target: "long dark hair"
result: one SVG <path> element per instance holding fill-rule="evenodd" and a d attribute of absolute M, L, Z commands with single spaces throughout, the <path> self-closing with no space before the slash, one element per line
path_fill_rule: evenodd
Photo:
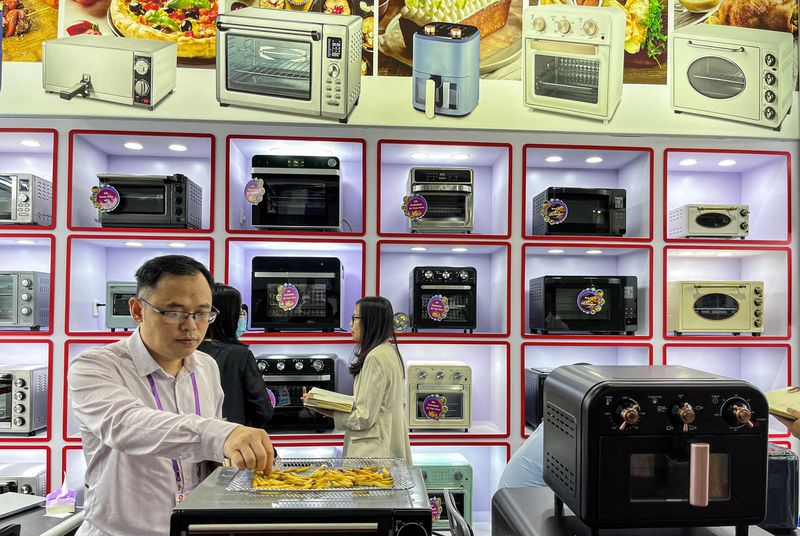
<path fill-rule="evenodd" d="M 242 300 L 240 292 L 236 288 L 216 282 L 212 288 L 212 304 L 219 312 L 215 321 L 209 325 L 206 337 L 226 343 L 240 343 L 236 336 L 237 327 L 242 305 Z"/>
<path fill-rule="evenodd" d="M 369 296 L 359 299 L 356 304 L 359 308 L 359 318 L 361 329 L 361 339 L 354 353 L 356 359 L 349 365 L 349 371 L 354 376 L 358 375 L 363 367 L 367 355 L 375 348 L 388 340 L 394 345 L 405 378 L 405 370 L 402 358 L 399 351 L 394 330 L 394 315 L 391 303 L 385 298 L 381 296 Z"/>

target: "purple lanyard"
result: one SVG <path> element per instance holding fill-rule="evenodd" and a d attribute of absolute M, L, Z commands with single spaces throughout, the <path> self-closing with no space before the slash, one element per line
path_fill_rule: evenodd
<path fill-rule="evenodd" d="M 195 374 L 192 372 L 190 376 L 192 384 L 195 404 L 195 411 L 197 416 L 201 415 L 199 395 Z M 152 374 L 148 374 L 147 378 L 151 388 L 156 404 L 158 410 L 164 411 L 156 385 L 154 380 Z M 176 459 L 171 460 L 179 492 L 183 490 L 183 479 L 182 479 L 180 466 Z"/>

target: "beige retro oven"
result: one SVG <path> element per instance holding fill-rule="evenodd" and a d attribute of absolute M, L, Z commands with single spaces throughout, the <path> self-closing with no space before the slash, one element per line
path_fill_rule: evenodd
<path fill-rule="evenodd" d="M 667 308 L 667 330 L 679 335 L 686 333 L 731 333 L 735 335 L 742 333 L 751 333 L 754 337 L 762 334 L 764 327 L 764 283 L 760 281 L 677 281 L 668 283 Z"/>
<path fill-rule="evenodd" d="M 707 237 L 712 238 L 746 238 L 749 230 L 749 215 L 750 211 L 748 205 L 697 204 L 688 204 L 669 211 L 667 224 L 669 238 L 676 238 Z"/>
<path fill-rule="evenodd" d="M 408 401 L 410 429 L 463 429 L 467 431 L 472 424 L 471 399 L 471 369 L 467 364 L 459 362 L 438 363 L 434 362 L 409 362 L 408 367 L 408 384 L 409 392 Z"/>

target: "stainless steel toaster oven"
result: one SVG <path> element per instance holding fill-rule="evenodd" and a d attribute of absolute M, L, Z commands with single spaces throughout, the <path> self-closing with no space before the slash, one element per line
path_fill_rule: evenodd
<path fill-rule="evenodd" d="M 155 175 L 97 174 L 100 189 L 112 189 L 118 202 L 114 207 L 100 211 L 100 222 L 103 227 L 148 228 L 169 228 L 200 229 L 202 225 L 202 209 L 203 192 L 202 187 L 183 174 L 163 175 Z"/>
<path fill-rule="evenodd" d="M 0 273 L 0 327 L 9 327 L 13 328 L 26 327 L 35 331 L 49 324 L 50 306 L 50 274 L 36 271 L 5 271 Z"/>
<path fill-rule="evenodd" d="M 469 168 L 430 168 L 414 167 L 409 171 L 408 190 L 409 197 L 417 197 L 424 208 L 424 213 L 409 220 L 411 232 L 449 232 L 470 233 L 473 229 L 474 179 L 474 171 Z"/>
<path fill-rule="evenodd" d="M 106 286 L 105 319 L 106 327 L 110 328 L 112 332 L 118 329 L 128 330 L 136 328 L 138 324 L 134 320 L 130 312 L 129 303 L 129 299 L 136 296 L 137 286 L 136 282 L 122 281 L 107 281 Z"/>
<path fill-rule="evenodd" d="M 21 462 L 19 463 L 6 463 L 0 464 L 0 494 L 8 492 L 32 495 L 45 496 L 46 492 L 47 469 L 45 463 L 29 463 Z"/>
<path fill-rule="evenodd" d="M 48 370 L 46 366 L 38 365 L 1 365 L 0 370 L 0 436 L 13 436 L 17 435 L 30 436 L 47 427 L 48 377 Z"/>
<path fill-rule="evenodd" d="M 48 226 L 52 224 L 52 186 L 51 182 L 35 175 L 23 173 L 1 173 L 0 178 L 0 224 L 15 224 Z"/>

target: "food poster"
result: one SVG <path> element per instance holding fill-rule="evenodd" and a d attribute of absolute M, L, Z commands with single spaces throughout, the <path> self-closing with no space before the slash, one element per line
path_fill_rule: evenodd
<path fill-rule="evenodd" d="M 522 26 L 523 0 L 378 0 L 378 67 L 377 74 L 385 76 L 413 76 L 412 64 L 413 56 L 411 46 L 414 33 L 428 22 L 454 22 L 476 26 L 481 31 L 480 46 L 480 72 L 482 78 L 491 79 L 521 80 Z"/>
<path fill-rule="evenodd" d="M 41 62 L 42 52 L 42 43 L 57 37 L 59 13 L 58 0 L 0 0 L 0 19 L 2 19 L 2 61 Z"/>

